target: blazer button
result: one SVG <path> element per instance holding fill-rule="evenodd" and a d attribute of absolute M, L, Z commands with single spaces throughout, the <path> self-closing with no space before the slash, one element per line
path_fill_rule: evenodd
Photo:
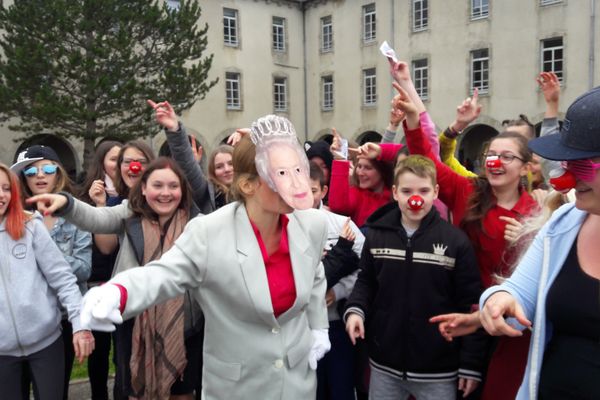
<path fill-rule="evenodd" d="M 283 360 L 279 359 L 275 361 L 274 365 L 277 369 L 281 369 L 283 366 L 284 365 Z"/>
<path fill-rule="evenodd" d="M 279 334 L 280 332 L 279 328 L 275 327 L 273 327 L 271 331 L 274 334 Z"/>

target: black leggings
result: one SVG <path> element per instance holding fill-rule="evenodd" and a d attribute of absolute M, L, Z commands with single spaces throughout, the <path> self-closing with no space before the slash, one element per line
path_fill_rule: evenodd
<path fill-rule="evenodd" d="M 20 399 L 28 395 L 23 392 L 22 379 L 23 371 L 28 370 L 30 371 L 35 386 L 38 390 L 40 400 L 61 400 L 63 396 L 64 352 L 63 340 L 60 336 L 54 343 L 40 351 L 23 357 L 5 356 L 0 356 L 0 391 L 2 398 L 11 399 Z"/>
<path fill-rule="evenodd" d="M 110 359 L 109 361 L 111 342 L 111 333 L 107 332 L 92 331 L 95 341 L 95 346 L 94 350 L 90 355 L 88 359 L 88 371 L 91 389 L 92 400 L 109 400 L 107 385 Z"/>

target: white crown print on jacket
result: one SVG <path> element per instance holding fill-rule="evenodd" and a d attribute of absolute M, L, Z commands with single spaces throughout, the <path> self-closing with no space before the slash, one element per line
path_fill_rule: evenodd
<path fill-rule="evenodd" d="M 439 255 L 444 255 L 446 250 L 447 250 L 448 246 L 444 246 L 443 244 L 433 244 L 433 250 L 434 254 Z"/>

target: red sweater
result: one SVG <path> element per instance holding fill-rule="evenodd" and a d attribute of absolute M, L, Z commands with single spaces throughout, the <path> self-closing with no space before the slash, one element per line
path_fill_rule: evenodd
<path fill-rule="evenodd" d="M 329 207 L 332 212 L 344 215 L 350 216 L 357 226 L 361 227 L 372 213 L 380 207 L 388 203 L 391 199 L 391 193 L 390 189 L 385 187 L 380 193 L 350 185 L 349 180 L 349 173 L 350 163 L 347 161 L 333 160 L 329 196 Z"/>
<path fill-rule="evenodd" d="M 479 265 L 483 287 L 487 288 L 495 284 L 493 274 L 508 276 L 508 270 L 515 259 L 515 254 L 511 251 L 506 251 L 507 244 L 504 238 L 504 233 L 506 222 L 499 219 L 500 216 L 507 216 L 520 220 L 537 212 L 539 208 L 537 203 L 524 189 L 519 199 L 513 208 L 509 210 L 495 205 L 487 212 L 482 221 L 483 231 L 470 227 L 465 230 L 474 246 Z M 424 136 L 420 128 L 413 130 L 408 130 L 405 125 L 405 135 L 410 154 L 421 154 L 433 160 L 436 166 L 439 188 L 439 198 L 446 204 L 453 214 L 453 223 L 459 227 L 466 212 L 467 202 L 474 189 L 474 178 L 467 178 L 456 173 L 443 163 L 432 153 L 431 146 Z"/>

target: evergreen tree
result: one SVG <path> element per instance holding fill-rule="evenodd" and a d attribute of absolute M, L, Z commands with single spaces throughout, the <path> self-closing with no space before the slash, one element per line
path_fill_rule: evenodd
<path fill-rule="evenodd" d="M 0 122 L 9 122 L 9 129 L 22 132 L 27 136 L 45 131 L 65 137 L 83 138 L 84 142 L 84 169 L 93 156 L 95 140 L 107 136 L 128 140 L 154 134 L 159 130 L 151 117 L 152 110 L 146 105 L 146 99 L 169 100 L 178 113 L 189 108 L 198 100 L 202 99 L 216 82 L 207 80 L 213 55 L 202 57 L 207 45 L 207 25 L 199 26 L 201 11 L 197 0 L 182 0 L 178 9 L 170 7 L 165 2 L 153 0 L 15 0 L 14 4 L 6 8 L 0 5 L 0 45 L 3 53 L 0 59 Z"/>

